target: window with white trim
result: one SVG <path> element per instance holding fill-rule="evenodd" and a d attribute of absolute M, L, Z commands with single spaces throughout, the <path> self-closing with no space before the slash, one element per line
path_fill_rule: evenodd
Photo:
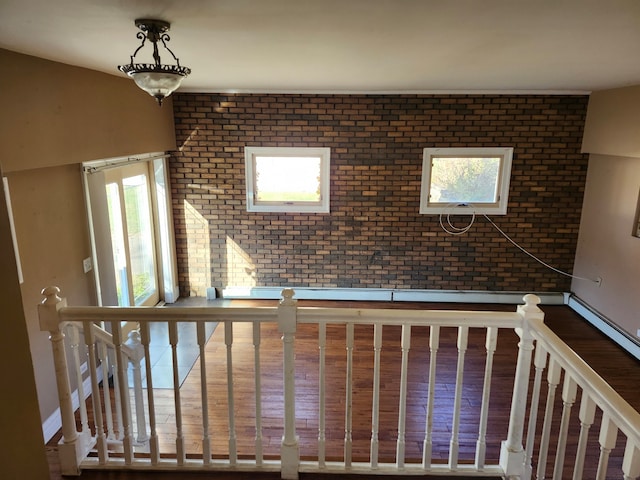
<path fill-rule="evenodd" d="M 330 148 L 278 147 L 247 147 L 245 149 L 245 159 L 247 211 L 254 212 L 292 212 L 329 213 L 329 190 Z"/>
<path fill-rule="evenodd" d="M 482 148 L 424 148 L 420 209 L 421 214 L 464 214 L 470 213 L 506 215 L 513 148 L 509 147 L 484 147 Z"/>

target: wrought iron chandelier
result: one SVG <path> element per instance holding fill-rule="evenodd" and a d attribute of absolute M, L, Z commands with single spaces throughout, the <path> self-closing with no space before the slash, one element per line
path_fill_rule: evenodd
<path fill-rule="evenodd" d="M 141 45 L 134 51 L 129 64 L 118 66 L 118 69 L 132 78 L 138 86 L 156 99 L 159 105 L 162 105 L 162 101 L 179 87 L 183 79 L 192 72 L 189 68 L 181 66 L 177 57 L 167 46 L 166 42 L 170 41 L 170 36 L 166 33 L 170 28 L 170 23 L 161 20 L 137 19 L 134 24 L 141 30 L 137 34 L 137 38 L 141 40 Z M 153 44 L 153 58 L 155 63 L 134 63 L 135 57 L 144 46 L 147 40 Z M 157 42 L 160 42 L 175 60 L 176 65 L 162 65 Z"/>

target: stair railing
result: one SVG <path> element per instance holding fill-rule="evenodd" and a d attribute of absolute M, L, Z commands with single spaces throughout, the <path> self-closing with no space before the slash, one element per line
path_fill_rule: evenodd
<path fill-rule="evenodd" d="M 280 471 L 283 478 L 296 480 L 299 471 L 333 473 L 493 475 L 513 479 L 543 479 L 549 472 L 555 480 L 566 478 L 564 464 L 569 452 L 568 436 L 577 390 L 582 392 L 579 416 L 581 427 L 572 478 L 610 478 L 611 471 L 620 471 L 625 480 L 636 478 L 640 473 L 640 416 L 544 325 L 537 296 L 528 294 L 516 312 L 400 310 L 298 307 L 292 289 L 285 289 L 279 306 L 250 308 L 232 307 L 68 307 L 55 286 L 44 290 L 45 299 L 39 307 L 41 329 L 50 331 L 62 421 L 62 439 L 59 446 L 62 474 L 78 474 L 81 468 L 112 468 L 208 470 Z M 282 334 L 282 358 L 269 360 L 282 362 L 282 435 L 278 459 L 268 458 L 263 453 L 261 349 L 263 327 Z M 64 322 L 82 322 L 90 376 L 93 416 L 79 415 L 80 430 L 76 427 L 62 328 Z M 151 372 L 149 324 L 167 321 L 173 368 L 173 426 L 159 424 Z M 370 454 L 367 462 L 353 457 L 354 447 L 362 433 L 353 431 L 353 417 L 360 412 L 355 407 L 357 388 L 355 338 L 363 328 L 372 333 L 371 364 L 366 373 L 372 377 Z M 119 451 L 112 451 L 99 385 L 99 345 L 105 333 L 91 326 L 98 321 L 111 325 L 111 341 L 116 357 L 114 376 L 120 387 L 115 396 L 122 409 L 119 429 Z M 509 414 L 491 417 L 489 407 L 498 330 L 515 331 L 519 338 Z M 480 346 L 469 343 L 471 329 L 484 331 L 484 368 L 474 364 L 474 376 L 483 379 L 479 409 L 475 453 L 464 458 L 462 402 L 469 355 Z M 194 398 L 185 406 L 179 380 L 179 322 L 197 324 L 201 401 L 198 409 Z M 302 367 L 297 356 L 308 357 L 313 353 L 296 351 L 295 339 L 309 328 L 317 334 L 317 373 L 304 372 L 317 379 L 318 413 L 296 412 L 296 375 Z M 422 367 L 427 383 L 423 406 L 425 413 L 421 462 L 408 461 L 410 403 L 408 374 Z M 147 399 L 131 403 L 125 362 L 118 362 L 129 348 L 120 323 L 125 320 L 140 324 L 138 358 L 145 361 Z M 448 365 L 456 364 L 446 377 L 452 395 L 447 457 L 445 463 L 435 460 L 436 433 L 434 416 L 442 354 Z M 218 368 L 226 368 L 226 398 L 222 391 L 208 392 L 206 321 L 223 325 L 225 361 Z M 394 462 L 389 462 L 381 452 L 381 393 L 384 386 L 398 388 L 397 423 Z M 400 332 L 400 378 L 389 378 L 382 360 L 385 350 L 383 339 L 389 331 Z M 327 402 L 344 405 L 344 432 L 342 458 L 335 458 L 335 431 L 327 431 Z M 302 456 L 297 421 L 318 421 L 316 461 Z M 593 476 L 582 469 L 592 424 L 600 423 L 600 464 Z M 212 455 L 212 441 L 221 439 L 219 432 L 210 432 L 209 416 L 222 414 L 223 409 L 227 416 L 227 456 Z M 346 372 L 331 372 L 327 354 L 330 346 L 335 355 L 336 344 L 329 345 L 327 331 L 337 328 L 345 334 L 337 340 L 346 356 Z M 148 449 L 142 451 L 135 441 L 130 409 L 145 412 L 149 427 Z M 252 458 L 238 453 L 248 439 L 237 437 L 236 421 L 256 416 Z M 247 361 L 247 348 L 254 348 L 254 384 L 233 372 L 236 360 Z M 248 399 L 236 397 L 237 383 L 255 399 L 255 412 L 244 411 L 240 419 L 234 405 Z M 253 326 L 252 345 L 239 345 L 234 342 L 234 324 Z M 555 391 L 563 376 L 562 416 L 556 437 L 554 415 Z M 502 445 L 490 445 L 487 430 L 505 422 Z M 190 454 L 185 437 L 195 431 L 201 434 L 200 454 Z M 455 356 L 441 340 L 443 329 L 456 329 Z M 428 332 L 428 341 L 419 352 L 412 351 L 413 331 Z M 343 398 L 338 398 L 330 378 L 331 373 L 345 378 Z M 190 416 L 200 417 L 202 425 L 184 424 L 184 407 L 191 408 Z M 544 391 L 542 377 L 547 370 L 545 418 L 538 416 Z M 420 354 L 425 363 L 414 366 L 411 352 Z M 500 453 L 495 464 L 485 458 L 488 451 Z M 618 436 L 625 442 L 622 457 L 618 453 Z M 210 392 L 221 404 L 210 409 Z M 620 459 L 620 466 L 610 466 L 609 457 Z M 174 444 L 170 454 L 166 453 L 170 437 Z"/>

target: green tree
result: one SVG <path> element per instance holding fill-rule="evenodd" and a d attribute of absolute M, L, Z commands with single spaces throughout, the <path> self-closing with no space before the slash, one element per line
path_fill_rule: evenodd
<path fill-rule="evenodd" d="M 454 203 L 458 202 L 471 203 L 488 203 L 496 201 L 496 189 L 500 164 L 500 158 L 463 158 L 442 157 L 433 159 L 431 178 L 432 191 L 439 191 L 439 197 L 432 200 L 443 203 Z"/>

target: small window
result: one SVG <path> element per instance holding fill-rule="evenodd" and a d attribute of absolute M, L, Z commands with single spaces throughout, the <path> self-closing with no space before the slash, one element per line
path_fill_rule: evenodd
<path fill-rule="evenodd" d="M 330 148 L 262 147 L 245 147 L 246 186 L 247 192 L 247 211 L 260 212 L 296 212 L 329 213 L 329 178 Z"/>
<path fill-rule="evenodd" d="M 454 207 L 467 207 L 476 213 L 495 214 L 506 214 L 513 148 L 424 148 L 420 210 L 421 214 L 465 214 L 471 212 L 465 208 Z"/>

